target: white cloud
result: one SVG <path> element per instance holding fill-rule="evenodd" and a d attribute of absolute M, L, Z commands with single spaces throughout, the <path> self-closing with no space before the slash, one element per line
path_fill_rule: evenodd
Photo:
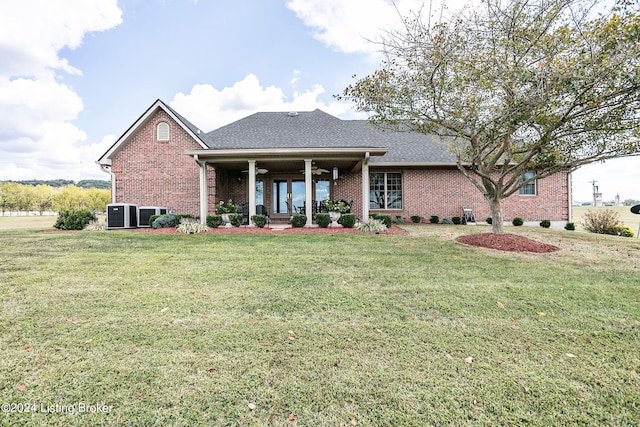
<path fill-rule="evenodd" d="M 188 94 L 180 93 L 176 94 L 169 105 L 198 127 L 207 132 L 260 111 L 310 111 L 318 108 L 330 114 L 344 118 L 353 118 L 355 113 L 352 112 L 350 104 L 336 102 L 326 103 L 319 100 L 319 96 L 326 90 L 320 85 L 314 85 L 310 90 L 293 92 L 293 99 L 288 100 L 283 89 L 273 86 L 265 87 L 261 85 L 257 76 L 249 74 L 242 80 L 220 90 L 208 84 L 195 85 Z"/>
<path fill-rule="evenodd" d="M 348 0 L 290 0 L 287 5 L 305 25 L 314 29 L 314 37 L 329 47 L 344 53 L 374 53 L 380 50 L 379 42 L 384 32 L 401 28 L 401 17 L 405 17 L 421 11 L 423 17 L 429 14 L 428 3 L 423 0 Z M 447 10 L 452 11 L 471 4 L 471 0 L 450 0 L 445 2 Z M 432 15 L 439 16 L 442 6 L 435 0 L 432 9 Z"/>
<path fill-rule="evenodd" d="M 74 90 L 60 81 L 56 73 L 81 74 L 66 58 L 60 57 L 60 51 L 64 48 L 74 49 L 80 46 L 86 32 L 103 31 L 122 23 L 121 12 L 115 0 L 61 0 L 53 2 L 48 0 L 23 0 L 5 4 L 0 15 L 0 109 L 3 113 L 0 117 L 0 179 L 67 178 L 79 179 L 82 174 L 83 164 L 93 162 L 96 156 L 95 152 L 88 154 L 85 145 L 86 133 L 72 124 L 84 107 L 82 100 Z"/>

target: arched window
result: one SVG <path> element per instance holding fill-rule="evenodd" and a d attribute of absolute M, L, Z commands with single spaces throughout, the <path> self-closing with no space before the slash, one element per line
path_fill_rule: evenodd
<path fill-rule="evenodd" d="M 168 141 L 169 139 L 169 132 L 170 128 L 167 122 L 159 122 L 157 126 L 157 141 Z"/>

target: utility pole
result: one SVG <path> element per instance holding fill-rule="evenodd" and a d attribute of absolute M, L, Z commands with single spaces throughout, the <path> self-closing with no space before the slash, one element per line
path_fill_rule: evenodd
<path fill-rule="evenodd" d="M 602 199 L 601 193 L 599 193 L 599 187 L 596 185 L 598 181 L 594 180 L 592 182 L 591 180 L 593 191 L 593 205 L 594 207 L 598 206 L 601 202 L 601 197 Z"/>

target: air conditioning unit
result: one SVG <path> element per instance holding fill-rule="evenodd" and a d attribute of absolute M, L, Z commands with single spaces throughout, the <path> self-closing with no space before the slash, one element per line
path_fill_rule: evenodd
<path fill-rule="evenodd" d="M 138 227 L 150 227 L 151 225 L 149 220 L 151 216 L 156 215 L 162 215 L 168 213 L 169 211 L 168 207 L 148 206 L 143 206 L 138 208 Z"/>
<path fill-rule="evenodd" d="M 138 210 L 138 206 L 134 204 L 122 203 L 107 204 L 107 212 L 106 223 L 108 229 L 121 228 L 137 228 Z"/>

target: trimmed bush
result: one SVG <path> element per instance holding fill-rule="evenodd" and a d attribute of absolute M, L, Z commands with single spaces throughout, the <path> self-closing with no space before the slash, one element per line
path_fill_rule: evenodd
<path fill-rule="evenodd" d="M 328 213 L 317 213 L 315 217 L 316 224 L 320 227 L 323 228 L 327 228 L 331 222 L 331 221 L 330 217 Z"/>
<path fill-rule="evenodd" d="M 487 224 L 491 225 L 492 223 L 492 217 L 487 217 L 485 221 L 487 222 Z"/>
<path fill-rule="evenodd" d="M 626 226 L 623 226 L 619 228 L 619 230 L 618 234 L 623 237 L 634 237 L 634 233 L 632 229 L 630 227 Z"/>
<path fill-rule="evenodd" d="M 155 219 L 151 226 L 156 229 L 165 228 L 176 228 L 179 224 L 179 220 L 176 214 L 169 213 L 161 215 L 156 219 Z"/>
<path fill-rule="evenodd" d="M 356 218 L 355 214 L 342 214 L 339 220 L 338 221 L 339 224 L 343 225 L 343 227 L 348 228 L 352 228 L 355 226 L 356 222 Z"/>
<path fill-rule="evenodd" d="M 550 220 L 545 220 L 547 219 L 540 221 L 540 226 L 543 228 L 550 228 L 551 224 Z"/>
<path fill-rule="evenodd" d="M 447 218 L 443 218 L 441 223 L 447 225 L 453 225 L 453 222 Z"/>
<path fill-rule="evenodd" d="M 222 218 L 220 214 L 216 214 L 212 215 L 208 215 L 206 218 L 206 222 L 207 226 L 213 228 L 217 228 L 222 225 Z"/>
<path fill-rule="evenodd" d="M 262 214 L 256 214 L 251 217 L 251 222 L 259 228 L 264 228 L 267 222 L 267 216 Z"/>
<path fill-rule="evenodd" d="M 66 210 L 60 212 L 53 227 L 62 230 L 83 230 L 91 221 L 97 221 L 97 217 L 93 213 L 88 210 Z"/>
<path fill-rule="evenodd" d="M 413 224 L 414 223 L 420 223 L 422 218 L 418 215 L 412 215 L 410 218 Z"/>
<path fill-rule="evenodd" d="M 290 221 L 293 227 L 298 228 L 304 227 L 306 224 L 307 220 L 307 216 L 303 214 L 296 214 L 292 216 Z"/>
<path fill-rule="evenodd" d="M 452 217 L 451 221 L 452 219 L 453 224 L 458 225 L 460 225 L 462 222 L 462 218 L 458 216 L 454 216 L 456 217 Z"/>
<path fill-rule="evenodd" d="M 569 222 L 564 226 L 565 230 L 571 231 L 575 231 L 575 224 L 573 222 Z"/>
<path fill-rule="evenodd" d="M 512 222 L 513 225 L 516 226 L 521 226 L 525 223 L 524 222 L 523 218 L 519 217 L 515 217 Z"/>
<path fill-rule="evenodd" d="M 242 223 L 244 218 L 243 214 L 239 213 L 229 213 L 229 220 L 232 226 L 237 227 L 238 227 L 243 224 Z"/>
<path fill-rule="evenodd" d="M 394 218 L 396 219 L 393 219 L 393 223 L 398 224 L 404 224 L 405 221 L 404 220 L 402 217 L 402 216 L 399 215 Z"/>
<path fill-rule="evenodd" d="M 153 222 L 161 215 L 155 214 L 149 217 L 148 225 L 151 226 L 152 226 Z"/>
<path fill-rule="evenodd" d="M 430 223 L 434 224 L 438 224 L 440 221 L 440 220 L 439 216 L 435 215 L 432 215 L 430 218 Z"/>

